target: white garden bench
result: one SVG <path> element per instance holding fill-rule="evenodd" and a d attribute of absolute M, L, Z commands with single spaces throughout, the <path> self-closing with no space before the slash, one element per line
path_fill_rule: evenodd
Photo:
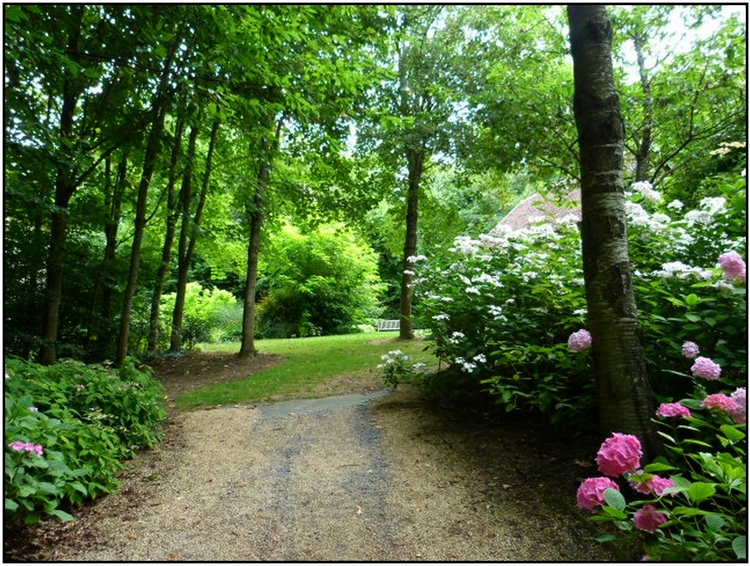
<path fill-rule="evenodd" d="M 400 330 L 400 319 L 392 320 L 386 320 L 382 319 L 377 321 L 376 327 L 378 332 L 383 331 L 396 331 Z"/>

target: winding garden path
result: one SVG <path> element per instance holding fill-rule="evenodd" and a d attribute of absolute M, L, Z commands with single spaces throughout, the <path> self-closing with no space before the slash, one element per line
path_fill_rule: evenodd
<path fill-rule="evenodd" d="M 503 438 L 495 427 L 467 427 L 448 412 L 429 411 L 413 389 L 387 394 L 351 396 L 264 406 L 239 406 L 174 414 L 165 443 L 131 461 L 120 491 L 92 505 L 73 525 L 71 535 L 55 548 L 49 560 L 86 561 L 599 561 L 615 559 L 603 547 L 587 539 L 589 526 L 571 505 L 575 489 L 571 446 L 562 447 L 559 457 L 552 453 L 556 444 L 553 438 L 530 457 L 531 430 L 522 423 L 506 423 Z M 559 495 L 566 494 L 570 501 L 562 502 Z M 571 484 L 561 490 L 560 481 Z"/>

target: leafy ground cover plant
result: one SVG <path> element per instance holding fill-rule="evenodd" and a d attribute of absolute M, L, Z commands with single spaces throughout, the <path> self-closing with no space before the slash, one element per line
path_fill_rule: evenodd
<path fill-rule="evenodd" d="M 66 360 L 51 366 L 44 366 L 11 357 L 5 364 L 5 513 L 7 518 L 34 523 L 45 513 L 64 519 L 73 518 L 65 509 L 114 490 L 117 485 L 115 473 L 123 467 L 121 460 L 132 457 L 136 450 L 153 447 L 161 438 L 161 423 L 166 416 L 163 387 L 146 371 L 136 369 L 131 359 L 127 360 L 118 370 Z"/>

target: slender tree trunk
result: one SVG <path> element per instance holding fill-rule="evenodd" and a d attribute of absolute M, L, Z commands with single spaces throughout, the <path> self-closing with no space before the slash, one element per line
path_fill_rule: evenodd
<path fill-rule="evenodd" d="M 181 330 L 177 336 L 179 344 L 175 342 L 175 335 L 173 331 L 171 350 L 176 350 L 182 347 L 182 321 L 184 314 L 184 307 L 188 275 L 194 252 L 200 232 L 200 226 L 210 183 L 212 168 L 213 157 L 220 127 L 220 120 L 216 119 L 212 127 L 202 185 L 192 222 L 185 225 L 188 242 L 183 256 L 180 257 L 178 283 L 175 305 L 174 315 L 179 314 L 179 320 L 173 319 L 173 330 L 176 326 Z M 177 306 L 178 302 L 180 307 L 178 312 Z"/>
<path fill-rule="evenodd" d="M 72 156 L 58 164 L 56 174 L 54 208 L 51 217 L 50 240 L 47 265 L 45 303 L 41 333 L 41 346 L 38 361 L 43 364 L 54 364 L 57 359 L 57 343 L 59 323 L 59 313 L 62 296 L 62 286 L 67 234 L 67 219 L 70 200 L 77 188 L 71 168 L 73 160 Z M 61 140 L 62 155 L 69 156 L 70 150 L 66 143 L 73 143 L 74 139 L 73 131 L 76 109 L 82 88 L 69 71 L 65 71 L 59 133 Z M 79 58 L 80 26 L 85 6 L 80 5 L 74 8 L 79 23 L 68 38 L 68 52 L 75 61 Z"/>
<path fill-rule="evenodd" d="M 179 214 L 177 195 L 175 189 L 178 173 L 177 171 L 181 153 L 182 137 L 184 126 L 184 118 L 180 117 L 176 125 L 174 144 L 170 164 L 167 191 L 167 213 L 165 233 L 165 237 L 153 292 L 150 312 L 149 331 L 147 345 L 148 351 L 157 351 L 161 334 L 160 309 L 164 285 L 168 273 L 171 265 L 171 257 L 176 225 Z"/>
<path fill-rule="evenodd" d="M 643 129 L 641 138 L 636 155 L 636 164 L 635 181 L 639 182 L 648 180 L 649 161 L 651 150 L 653 123 L 653 100 L 650 81 L 647 74 L 643 54 L 643 39 L 638 32 L 633 38 L 639 72 L 641 86 L 644 98 L 642 103 L 643 119 Z"/>
<path fill-rule="evenodd" d="M 112 305 L 115 287 L 117 283 L 113 271 L 116 255 L 118 230 L 121 217 L 122 200 L 124 195 L 127 182 L 128 153 L 124 152 L 118 164 L 114 189 L 109 207 L 109 215 L 104 229 L 106 242 L 101 272 L 101 307 L 97 318 L 92 312 L 92 319 L 98 318 L 100 323 L 96 331 L 95 351 L 97 355 L 101 356 L 114 345 L 113 335 L 114 325 L 111 321 L 113 309 Z"/>
<path fill-rule="evenodd" d="M 41 337 L 42 341 L 39 358 L 39 362 L 46 365 L 55 363 L 57 359 L 57 341 L 59 322 L 59 313 L 62 296 L 62 285 L 67 233 L 67 208 L 74 188 L 65 185 L 64 181 L 59 180 L 57 184 L 55 204 L 56 209 L 52 214 L 50 230 L 50 243 L 47 262 L 46 297 Z"/>
<path fill-rule="evenodd" d="M 191 129 L 188 145 L 187 163 L 184 171 L 179 200 L 180 205 L 181 225 L 178 246 L 178 270 L 176 299 L 172 315 L 172 325 L 170 341 L 170 351 L 179 351 L 182 347 L 182 326 L 184 309 L 185 295 L 189 266 L 184 263 L 188 245 L 188 234 L 190 222 L 190 205 L 192 198 L 192 181 L 199 125 L 193 125 Z"/>
<path fill-rule="evenodd" d="M 154 96 L 152 125 L 150 130 L 145 154 L 143 171 L 139 185 L 134 223 L 134 231 L 129 272 L 123 299 L 122 311 L 116 351 L 116 363 L 120 365 L 128 353 L 128 348 L 132 310 L 139 270 L 142 244 L 147 218 L 147 204 L 148 192 L 155 167 L 160 148 L 160 141 L 164 128 L 166 113 L 167 101 L 166 92 L 168 88 L 172 65 L 179 41 L 175 41 L 171 46 L 162 73 L 157 91 Z"/>
<path fill-rule="evenodd" d="M 271 121 L 269 116 L 265 121 L 266 130 L 262 138 L 256 191 L 253 196 L 252 202 L 248 201 L 246 205 L 246 213 L 249 221 L 250 231 L 247 252 L 247 274 L 244 297 L 241 348 L 238 354 L 241 357 L 248 357 L 258 354 L 254 344 L 255 332 L 255 306 L 258 270 L 258 261 L 260 253 L 260 244 L 264 214 L 264 198 L 266 189 L 268 185 L 273 158 L 279 137 L 281 124 L 277 124 L 276 133 L 276 142 L 272 148 L 268 138 L 272 135 L 270 127 Z"/>
<path fill-rule="evenodd" d="M 414 339 L 412 312 L 413 290 L 413 278 L 412 271 L 414 264 L 408 261 L 409 257 L 417 255 L 418 212 L 419 194 L 424 164 L 424 152 L 417 150 L 407 150 L 408 166 L 408 184 L 406 222 L 406 228 L 400 298 L 400 325 L 399 338 L 407 340 Z"/>
<path fill-rule="evenodd" d="M 601 433 L 621 432 L 633 434 L 639 437 L 649 458 L 661 453 L 661 446 L 651 421 L 654 411 L 653 402 L 638 334 L 638 322 L 630 269 L 624 199 L 623 167 L 624 128 L 612 70 L 611 55 L 612 28 L 604 6 L 579 4 L 568 6 L 571 48 L 574 64 L 574 107 L 580 154 L 582 206 L 582 246 L 589 327 L 593 340 L 593 355 Z"/>

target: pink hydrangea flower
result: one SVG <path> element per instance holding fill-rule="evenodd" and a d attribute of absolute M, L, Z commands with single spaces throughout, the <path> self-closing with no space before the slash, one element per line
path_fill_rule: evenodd
<path fill-rule="evenodd" d="M 725 279 L 732 280 L 738 279 L 743 283 L 746 279 L 746 265 L 741 256 L 736 251 L 730 251 L 720 255 L 719 260 L 720 266 L 724 272 Z"/>
<path fill-rule="evenodd" d="M 695 343 L 690 341 L 686 341 L 682 346 L 682 355 L 687 358 L 694 359 L 700 352 L 698 345 Z"/>
<path fill-rule="evenodd" d="M 657 512 L 657 508 L 652 505 L 645 505 L 644 507 L 636 511 L 634 515 L 634 524 L 637 529 L 653 533 L 663 524 L 667 522 L 667 517 L 662 513 Z"/>
<path fill-rule="evenodd" d="M 26 443 L 25 443 L 21 441 L 15 441 L 11 443 L 10 442 L 9 447 L 12 449 L 16 451 L 24 451 L 26 447 Z"/>
<path fill-rule="evenodd" d="M 695 377 L 699 377 L 708 380 L 714 380 L 718 379 L 721 373 L 721 367 L 710 359 L 705 357 L 698 357 L 691 368 L 691 372 Z"/>
<path fill-rule="evenodd" d="M 571 334 L 568 340 L 568 346 L 572 349 L 579 352 L 584 350 L 591 346 L 592 342 L 592 338 L 590 333 L 586 329 L 581 329 Z"/>
<path fill-rule="evenodd" d="M 657 416 L 672 418 L 689 417 L 691 416 L 689 409 L 677 401 L 673 403 L 664 403 L 659 406 L 656 412 Z"/>
<path fill-rule="evenodd" d="M 675 482 L 670 478 L 665 478 L 655 475 L 649 480 L 649 484 L 653 492 L 657 497 L 661 497 L 664 493 L 666 489 L 671 488 L 676 486 Z M 676 495 L 673 491 L 670 496 L 674 497 Z"/>
<path fill-rule="evenodd" d="M 717 410 L 731 415 L 735 411 L 739 409 L 737 403 L 730 397 L 723 393 L 710 394 L 701 402 L 701 406 L 707 408 Z"/>
<path fill-rule="evenodd" d="M 737 389 L 731 394 L 730 398 L 734 401 L 737 406 L 737 408 L 730 412 L 730 414 L 738 424 L 746 424 L 746 388 L 742 387 Z"/>
<path fill-rule="evenodd" d="M 614 481 L 609 478 L 603 477 L 596 477 L 584 480 L 579 487 L 577 493 L 577 504 L 579 508 L 592 510 L 606 502 L 604 498 L 604 493 L 606 489 L 611 488 L 615 489 L 619 491 L 619 487 Z"/>
<path fill-rule="evenodd" d="M 675 482 L 671 479 L 661 477 L 657 475 L 645 474 L 641 469 L 637 472 L 629 476 L 629 484 L 638 492 L 648 495 L 653 493 L 658 497 L 662 496 L 666 489 L 675 486 Z"/>
<path fill-rule="evenodd" d="M 43 454 L 43 448 L 41 445 L 37 445 L 33 443 L 27 443 L 20 441 L 15 441 L 9 444 L 10 448 L 16 451 L 24 451 L 37 453 L 36 454 L 41 457 Z"/>
<path fill-rule="evenodd" d="M 636 436 L 627 434 L 617 433 L 613 433 L 613 436 L 603 442 L 597 454 L 596 460 L 600 471 L 606 475 L 616 477 L 627 472 L 632 472 L 640 468 L 640 459 L 643 454 L 640 442 Z"/>

